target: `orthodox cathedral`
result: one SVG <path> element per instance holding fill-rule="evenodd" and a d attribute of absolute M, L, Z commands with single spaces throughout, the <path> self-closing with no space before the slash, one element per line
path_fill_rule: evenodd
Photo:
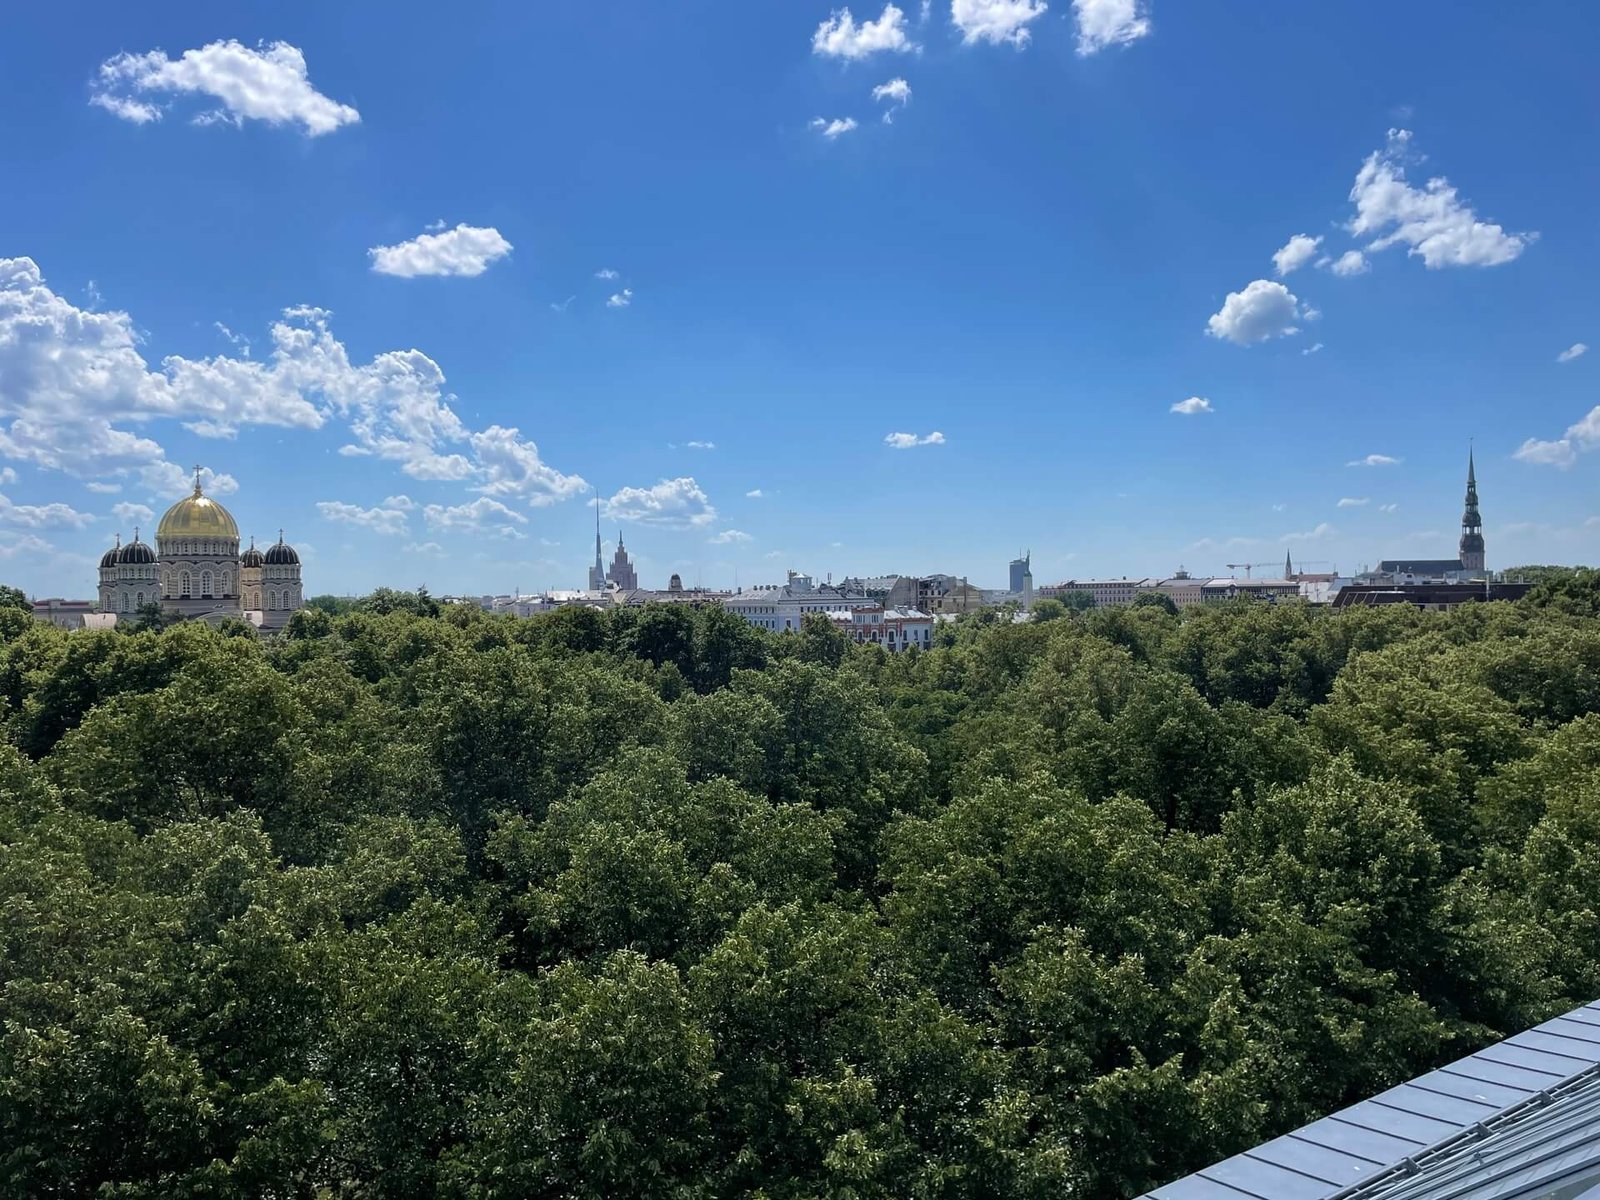
<path fill-rule="evenodd" d="M 157 528 L 154 548 L 140 540 L 137 528 L 131 543 L 114 545 L 101 559 L 99 569 L 99 611 L 133 616 L 145 603 L 158 603 L 163 611 L 183 619 L 219 620 L 225 617 L 245 618 L 266 631 L 280 629 L 303 604 L 300 557 L 284 540 L 281 529 L 277 543 L 262 551 L 253 542 L 241 554 L 239 529 L 232 515 L 217 501 L 203 494 L 198 467 L 193 492 L 167 509 Z"/>

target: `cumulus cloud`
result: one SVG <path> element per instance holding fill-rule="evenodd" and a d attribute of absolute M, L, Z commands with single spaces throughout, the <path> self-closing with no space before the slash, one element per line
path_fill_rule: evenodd
<path fill-rule="evenodd" d="M 1317 342 L 1310 346 L 1302 349 L 1301 354 L 1307 356 L 1315 354 L 1321 351 L 1324 347 L 1323 343 Z"/>
<path fill-rule="evenodd" d="M 1355 498 L 1349 497 L 1344 497 L 1339 500 L 1336 507 L 1343 508 L 1363 507 L 1370 503 L 1370 498 L 1366 497 Z"/>
<path fill-rule="evenodd" d="M 160 119 L 164 111 L 148 97 L 166 93 L 206 96 L 221 102 L 221 108 L 201 112 L 193 118 L 194 124 L 241 124 L 246 120 L 260 120 L 272 125 L 299 124 L 308 136 L 320 136 L 361 120 L 356 108 L 332 100 L 311 86 L 302 50 L 280 41 L 250 49 L 233 39 L 186 51 L 175 61 L 158 49 L 141 55 L 122 53 L 101 63 L 91 102 L 123 119 L 142 124 Z"/>
<path fill-rule="evenodd" d="M 489 533 L 504 537 L 519 538 L 524 536 L 515 526 L 528 522 L 525 516 L 497 500 L 485 496 L 471 502 L 455 506 L 428 504 L 423 509 L 424 520 L 430 530 L 460 533 Z"/>
<path fill-rule="evenodd" d="M 631 288 L 624 288 L 609 297 L 606 302 L 606 306 L 610 308 L 624 308 L 631 305 L 633 293 Z"/>
<path fill-rule="evenodd" d="M 1351 249 L 1330 262 L 1328 268 L 1335 276 L 1348 277 L 1365 273 L 1370 270 L 1370 264 L 1363 253 L 1359 250 Z"/>
<path fill-rule="evenodd" d="M 1299 332 L 1295 320 L 1309 317 L 1309 310 L 1303 313 L 1296 297 L 1281 283 L 1258 279 L 1247 285 L 1241 292 L 1229 292 L 1221 309 L 1209 318 L 1207 330 L 1210 336 L 1247 346 Z"/>
<path fill-rule="evenodd" d="M 708 542 L 712 544 L 741 544 L 753 541 L 752 535 L 736 529 L 726 529 L 709 538 Z"/>
<path fill-rule="evenodd" d="M 444 554 L 444 548 L 436 541 L 419 542 L 408 542 L 404 547 L 405 552 L 416 555 L 439 556 Z"/>
<path fill-rule="evenodd" d="M 6 495 L 0 494 L 0 523 L 26 529 L 66 529 L 81 530 L 94 522 L 95 517 L 91 514 L 81 512 L 64 503 L 56 502 L 43 505 L 21 505 L 13 503 Z"/>
<path fill-rule="evenodd" d="M 855 119 L 851 117 L 827 119 L 819 116 L 812 119 L 809 124 L 810 128 L 818 131 L 825 137 L 832 140 L 859 127 Z"/>
<path fill-rule="evenodd" d="M 1588 349 L 1587 345 L 1581 342 L 1577 342 L 1557 355 L 1556 362 L 1561 363 L 1571 362 L 1586 353 Z"/>
<path fill-rule="evenodd" d="M 878 19 L 857 23 L 848 7 L 836 10 L 816 28 L 812 43 L 813 54 L 856 61 L 884 51 L 904 52 L 916 49 L 907 33 L 904 13 L 892 3 L 886 5 Z"/>
<path fill-rule="evenodd" d="M 1110 47 L 1127 45 L 1149 35 L 1153 29 L 1144 0 L 1072 0 L 1077 30 L 1077 54 L 1088 56 Z"/>
<path fill-rule="evenodd" d="M 759 499 L 764 498 L 764 494 L 761 488 L 756 488 L 746 492 L 746 498 Z"/>
<path fill-rule="evenodd" d="M 1170 405 L 1170 412 L 1185 415 L 1195 415 L 1211 413 L 1215 411 L 1210 401 L 1205 398 L 1194 396 Z"/>
<path fill-rule="evenodd" d="M 1518 460 L 1538 465 L 1551 465 L 1564 469 L 1573 465 L 1579 455 L 1600 447 L 1600 406 L 1596 406 L 1578 422 L 1570 426 L 1561 438 L 1553 440 L 1528 439 L 1513 455 Z"/>
<path fill-rule="evenodd" d="M 704 527 L 716 521 L 717 512 L 704 491 L 692 476 L 663 480 L 649 488 L 623 487 L 604 503 L 605 516 L 615 520 L 629 521 L 671 529 L 688 529 Z"/>
<path fill-rule="evenodd" d="M 928 434 L 920 436 L 915 434 L 902 432 L 893 432 L 887 435 L 884 440 L 885 444 L 891 448 L 899 450 L 903 450 L 921 446 L 944 444 L 946 440 L 945 435 L 939 431 L 934 431 Z"/>
<path fill-rule="evenodd" d="M 377 533 L 389 535 L 401 535 L 407 533 L 407 514 L 403 509 L 383 507 L 366 508 L 340 501 L 319 501 L 316 506 L 324 519 L 351 525 Z"/>
<path fill-rule="evenodd" d="M 885 83 L 874 87 L 871 94 L 874 100 L 886 100 L 904 107 L 910 100 L 912 93 L 912 89 L 904 78 L 897 77 Z"/>
<path fill-rule="evenodd" d="M 406 278 L 425 276 L 457 276 L 472 277 L 480 275 L 494 262 L 510 253 L 514 246 L 495 229 L 458 224 L 454 229 L 437 233 L 424 233 L 408 241 L 369 249 L 372 270 L 377 273 Z"/>
<path fill-rule="evenodd" d="M 1316 541 L 1334 535 L 1337 530 L 1329 523 L 1324 522 L 1318 524 L 1312 530 L 1283 535 L 1279 540 L 1285 542 Z"/>
<path fill-rule="evenodd" d="M 534 443 L 501 426 L 475 432 L 458 417 L 441 368 L 419 350 L 388 351 L 358 365 L 331 332 L 331 313 L 311 307 L 290 307 L 271 328 L 272 353 L 259 360 L 224 356 L 192 360 L 172 355 L 150 370 L 129 313 L 80 310 L 49 288 L 33 259 L 0 259 L 0 456 L 102 482 L 131 475 L 157 494 L 187 491 L 191 473 L 167 461 L 162 445 L 141 431 L 160 419 L 176 421 L 205 436 L 229 435 L 248 425 L 315 430 L 339 422 L 350 436 L 339 453 L 391 461 L 413 479 L 457 481 L 492 495 L 514 495 L 529 504 L 549 503 L 587 490 L 584 481 L 545 466 Z M 227 475 L 211 475 L 206 490 L 222 495 L 238 485 Z"/>
<path fill-rule="evenodd" d="M 1395 245 L 1406 245 L 1409 254 L 1421 256 L 1427 268 L 1498 265 L 1515 260 L 1538 234 L 1507 232 L 1501 225 L 1481 220 L 1444 177 L 1430 178 L 1422 189 L 1406 181 L 1405 165 L 1412 136 L 1408 130 L 1391 130 L 1385 149 L 1370 154 L 1359 171 L 1349 197 L 1357 209 L 1348 227 L 1354 235 L 1374 237 L 1367 249 L 1379 251 Z"/>
<path fill-rule="evenodd" d="M 1272 258 L 1276 272 L 1280 277 L 1285 276 L 1302 267 L 1314 257 L 1322 241 L 1321 236 L 1315 237 L 1304 234 L 1297 234 L 1292 236 L 1286 244 L 1273 254 Z"/>
<path fill-rule="evenodd" d="M 1358 459 L 1347 462 L 1347 467 L 1382 467 L 1398 465 L 1404 460 L 1400 458 L 1376 453 L 1372 453 Z"/>
<path fill-rule="evenodd" d="M 149 525 L 154 521 L 155 515 L 154 510 L 143 504 L 128 502 L 120 502 L 112 506 L 112 514 L 121 521 L 131 525 Z"/>
<path fill-rule="evenodd" d="M 1030 38 L 1029 24 L 1046 13 L 1048 5 L 1042 0 L 951 0 L 951 16 L 965 43 L 987 42 L 993 44 L 1009 44 L 1021 48 Z M 1104 4 L 1104 0 L 1089 0 L 1090 7 Z M 1080 46 L 1081 42 L 1082 19 L 1080 15 Z"/>

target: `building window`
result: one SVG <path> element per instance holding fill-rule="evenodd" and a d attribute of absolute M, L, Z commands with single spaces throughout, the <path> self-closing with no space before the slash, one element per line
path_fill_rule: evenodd
<path fill-rule="evenodd" d="M 136 601 L 136 608 L 142 608 L 145 602 L 145 596 L 142 591 L 137 594 Z"/>
<path fill-rule="evenodd" d="M 213 577 L 211 571 L 208 570 L 201 573 L 201 594 L 202 598 L 211 598 L 213 591 Z"/>
<path fill-rule="evenodd" d="M 130 610 L 130 596 L 126 593 L 121 594 L 121 611 L 127 614 Z"/>
<path fill-rule="evenodd" d="M 231 594 L 231 572 L 227 571 L 223 571 L 220 576 L 220 582 L 219 595 L 226 596 Z"/>
<path fill-rule="evenodd" d="M 188 571 L 182 571 L 179 578 L 180 590 L 180 596 L 188 599 L 191 595 L 191 578 Z"/>

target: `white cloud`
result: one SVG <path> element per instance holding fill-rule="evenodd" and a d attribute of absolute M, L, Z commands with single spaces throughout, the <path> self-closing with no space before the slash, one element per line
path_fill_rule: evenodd
<path fill-rule="evenodd" d="M 887 100 L 903 107 L 908 104 L 912 94 L 912 90 L 906 79 L 897 77 L 885 83 L 874 87 L 871 94 L 874 100 Z"/>
<path fill-rule="evenodd" d="M 316 506 L 324 519 L 351 525 L 385 535 L 400 535 L 407 533 L 407 515 L 405 510 L 399 508 L 377 507 L 364 509 L 356 505 L 338 501 L 319 501 Z"/>
<path fill-rule="evenodd" d="M 917 48 L 907 35 L 904 13 L 892 3 L 887 4 L 878 20 L 856 23 L 848 7 L 836 10 L 816 28 L 811 48 L 815 54 L 857 61 L 883 51 L 906 52 Z"/>
<path fill-rule="evenodd" d="M 1286 542 L 1315 541 L 1334 535 L 1337 531 L 1331 524 L 1323 522 L 1308 531 L 1286 534 L 1279 541 Z"/>
<path fill-rule="evenodd" d="M 1336 507 L 1343 508 L 1363 507 L 1370 503 L 1370 498 L 1366 497 L 1355 498 L 1349 497 L 1344 497 L 1338 501 Z"/>
<path fill-rule="evenodd" d="M 1208 319 L 1208 335 L 1246 346 L 1299 332 L 1294 322 L 1303 316 L 1297 298 L 1281 283 L 1259 279 L 1250 283 L 1241 292 L 1228 293 L 1221 310 Z"/>
<path fill-rule="evenodd" d="M 422 276 L 453 276 L 474 277 L 480 275 L 494 262 L 510 253 L 514 246 L 495 229 L 458 224 L 454 229 L 437 233 L 424 233 L 408 241 L 389 246 L 379 246 L 369 249 L 373 272 L 407 278 Z"/>
<path fill-rule="evenodd" d="M 444 554 L 444 547 L 437 542 L 429 541 L 421 543 L 411 542 L 406 544 L 403 548 L 407 553 L 416 555 L 439 556 Z"/>
<path fill-rule="evenodd" d="M 491 533 L 500 536 L 518 538 L 524 536 L 514 526 L 527 523 L 528 518 L 498 501 L 485 496 L 469 503 L 456 506 L 429 504 L 423 508 L 424 519 L 430 530 L 463 533 Z"/>
<path fill-rule="evenodd" d="M 1499 265 L 1516 259 L 1537 235 L 1532 233 L 1507 233 L 1502 226 L 1480 220 L 1472 208 L 1460 200 L 1457 190 L 1441 177 L 1431 178 L 1421 190 L 1406 182 L 1404 165 L 1412 134 L 1407 130 L 1390 130 L 1387 147 L 1370 155 L 1359 171 L 1349 197 L 1357 209 L 1348 227 L 1357 236 L 1374 236 L 1367 249 L 1382 250 L 1401 243 L 1407 246 L 1410 255 L 1420 255 L 1428 268 Z"/>
<path fill-rule="evenodd" d="M 631 288 L 625 288 L 610 296 L 606 302 L 606 306 L 610 308 L 624 308 L 631 305 L 633 293 Z"/>
<path fill-rule="evenodd" d="M 401 494 L 387 497 L 382 501 L 381 508 L 396 509 L 405 512 L 410 512 L 418 506 L 408 495 Z"/>
<path fill-rule="evenodd" d="M 715 443 L 711 441 L 707 441 L 691 440 L 686 443 L 687 448 L 710 451 L 716 448 Z"/>
<path fill-rule="evenodd" d="M 901 450 L 928 445 L 940 445 L 946 442 L 945 435 L 939 431 L 934 431 L 926 435 L 920 436 L 911 433 L 893 432 L 887 435 L 884 440 L 885 444 L 894 449 Z"/>
<path fill-rule="evenodd" d="M 93 313 L 77 308 L 49 288 L 32 259 L 0 259 L 0 456 L 102 482 L 133 475 L 159 495 L 186 492 L 191 474 L 168 461 L 159 442 L 129 429 L 170 418 L 211 437 L 258 425 L 315 430 L 342 421 L 351 439 L 339 453 L 393 461 L 411 478 L 459 481 L 494 495 L 516 495 L 531 504 L 547 503 L 583 492 L 585 483 L 542 464 L 536 444 L 501 426 L 475 433 L 456 415 L 441 368 L 419 350 L 388 351 L 359 366 L 331 333 L 329 312 L 305 306 L 287 309 L 271 329 L 272 352 L 266 359 L 167 357 L 157 372 L 147 368 L 130 315 L 124 312 Z M 238 485 L 230 476 L 211 476 L 206 489 L 222 495 Z"/>
<path fill-rule="evenodd" d="M 1030 38 L 1029 24 L 1045 14 L 1048 6 L 1043 0 L 951 0 L 951 20 L 961 32 L 965 43 L 987 42 L 993 44 L 1009 44 L 1021 48 Z M 1104 0 L 1090 0 L 1090 7 L 1103 4 Z M 1080 48 L 1082 44 L 1082 18 L 1080 14 Z"/>
<path fill-rule="evenodd" d="M 761 488 L 756 488 L 746 492 L 746 498 L 759 499 L 764 498 L 764 494 Z"/>
<path fill-rule="evenodd" d="M 715 522 L 717 512 L 704 491 L 692 476 L 661 481 L 650 488 L 624 487 L 604 503 L 604 514 L 612 519 L 676 529 L 700 528 Z"/>
<path fill-rule="evenodd" d="M 1150 34 L 1152 27 L 1146 4 L 1141 0 L 1073 0 L 1077 31 L 1077 54 L 1087 56 L 1109 47 L 1127 45 Z"/>
<path fill-rule="evenodd" d="M 93 515 L 76 510 L 64 503 L 54 502 L 43 505 L 16 505 L 6 496 L 0 493 L 0 523 L 30 529 L 68 529 L 81 530 L 96 520 Z"/>
<path fill-rule="evenodd" d="M 1324 347 L 1323 343 L 1318 342 L 1301 350 L 1301 355 L 1306 356 L 1315 354 L 1321 351 Z"/>
<path fill-rule="evenodd" d="M 1512 456 L 1518 460 L 1539 465 L 1552 465 L 1564 469 L 1573 465 L 1578 455 L 1600 447 L 1600 406 L 1596 406 L 1578 422 L 1568 427 L 1562 438 L 1550 442 L 1529 438 Z"/>
<path fill-rule="evenodd" d="M 149 525 L 154 521 L 155 513 L 150 507 L 143 504 L 128 502 L 120 502 L 112 506 L 112 513 L 120 521 L 133 525 Z"/>
<path fill-rule="evenodd" d="M 0 561 L 8 561 L 21 555 L 40 555 L 54 552 L 54 547 L 48 542 L 32 534 L 26 534 L 13 538 L 0 539 Z"/>
<path fill-rule="evenodd" d="M 1379 506 L 1379 511 L 1385 513 L 1392 513 L 1397 512 L 1399 507 L 1398 503 L 1387 503 Z"/>
<path fill-rule="evenodd" d="M 186 493 L 192 486 L 194 479 L 193 472 L 164 461 L 141 469 L 139 473 L 141 485 L 151 492 L 165 496 Z M 240 488 L 236 479 L 232 474 L 217 472 L 208 467 L 201 470 L 201 484 L 207 495 L 220 496 L 236 493 Z"/>
<path fill-rule="evenodd" d="M 819 116 L 812 119 L 809 124 L 810 128 L 820 131 L 824 137 L 833 140 L 845 133 L 853 131 L 859 127 L 855 119 L 851 117 L 827 119 Z"/>
<path fill-rule="evenodd" d="M 1348 277 L 1365 273 L 1370 270 L 1370 264 L 1363 253 L 1359 250 L 1352 249 L 1346 252 L 1331 262 L 1328 269 L 1336 276 Z"/>
<path fill-rule="evenodd" d="M 595 272 L 595 278 L 604 281 L 612 281 L 617 280 L 620 276 L 619 272 L 613 268 L 605 267 Z"/>
<path fill-rule="evenodd" d="M 90 101 L 124 119 L 143 124 L 160 118 L 161 108 L 136 98 L 136 94 L 181 93 L 209 96 L 221 102 L 223 108 L 202 113 L 193 118 L 196 124 L 227 123 L 240 126 L 248 118 L 275 124 L 299 123 L 308 136 L 320 136 L 361 120 L 356 108 L 335 102 L 311 87 L 302 50 L 281 41 L 252 50 L 233 39 L 190 50 L 174 61 L 158 50 L 140 55 L 123 53 L 105 61 L 99 69 L 96 92 Z"/>
<path fill-rule="evenodd" d="M 1273 254 L 1272 258 L 1276 272 L 1280 277 L 1285 276 L 1305 265 L 1316 253 L 1323 238 L 1302 234 L 1297 234 L 1292 236 L 1286 244 Z"/>
<path fill-rule="evenodd" d="M 1347 467 L 1379 467 L 1399 465 L 1404 459 L 1383 454 L 1373 453 L 1358 459 L 1347 462 Z"/>
<path fill-rule="evenodd" d="M 1185 415 L 1209 414 L 1215 411 L 1210 401 L 1205 398 L 1195 396 L 1170 405 L 1170 412 Z"/>
<path fill-rule="evenodd" d="M 1556 361 L 1560 363 L 1566 363 L 1574 360 L 1586 353 L 1588 349 L 1587 345 L 1581 342 L 1577 342 L 1567 349 L 1558 354 Z"/>
<path fill-rule="evenodd" d="M 122 489 L 120 484 L 91 481 L 85 484 L 86 489 L 96 494 L 118 494 Z M 15 472 L 8 468 L 0 469 L 0 484 L 15 483 L 17 478 Z"/>
<path fill-rule="evenodd" d="M 752 535 L 736 529 L 725 529 L 707 540 L 711 544 L 738 544 L 747 543 L 753 540 Z"/>

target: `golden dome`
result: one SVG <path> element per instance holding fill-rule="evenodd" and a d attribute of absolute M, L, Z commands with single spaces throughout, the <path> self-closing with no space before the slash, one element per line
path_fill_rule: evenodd
<path fill-rule="evenodd" d="M 203 494 L 198 476 L 193 493 L 169 508 L 160 521 L 157 532 L 158 539 L 201 538 L 220 538 L 237 540 L 239 536 L 237 524 L 231 514 L 219 503 Z"/>

